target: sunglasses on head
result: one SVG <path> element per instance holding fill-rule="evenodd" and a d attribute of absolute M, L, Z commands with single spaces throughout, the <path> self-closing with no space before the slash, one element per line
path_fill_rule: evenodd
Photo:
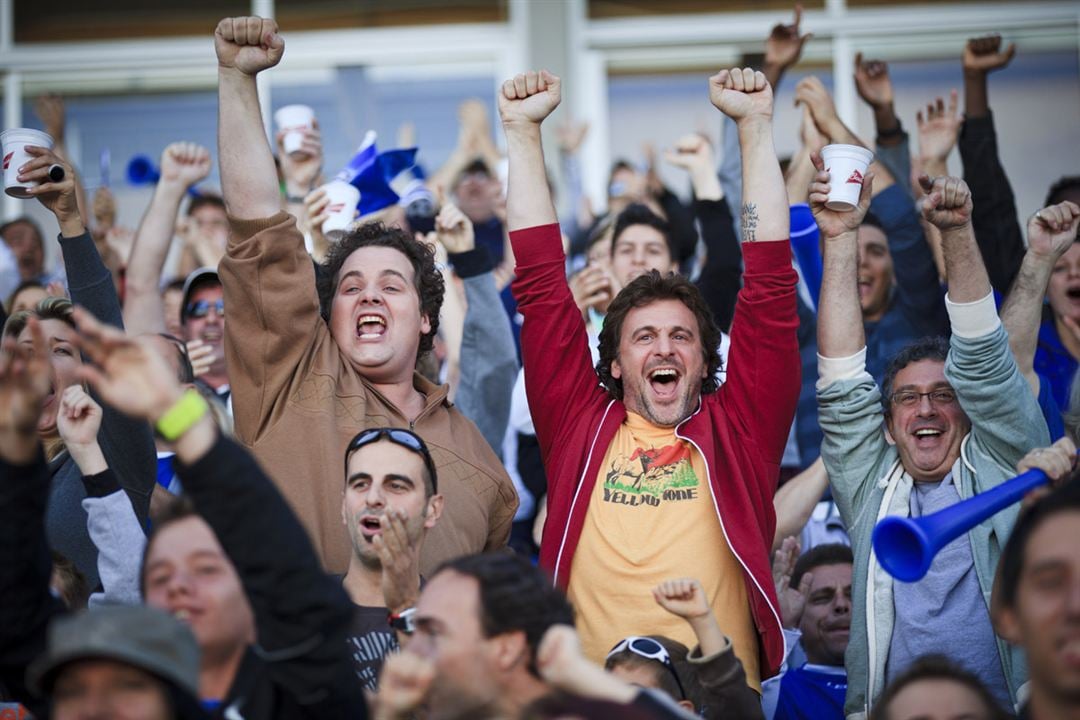
<path fill-rule="evenodd" d="M 606 659 L 624 651 L 628 651 L 640 657 L 660 662 L 670 673 L 675 681 L 683 700 L 687 699 L 685 690 L 667 650 L 662 644 L 652 638 L 636 636 L 630 636 L 620 641 L 608 654 Z"/>
<path fill-rule="evenodd" d="M 420 437 L 409 430 L 393 428 L 373 428 L 361 432 L 352 439 L 347 448 L 345 455 L 345 476 L 348 477 L 348 462 L 351 455 L 356 451 L 365 446 L 385 438 L 392 442 L 415 452 L 421 456 L 431 480 L 433 492 L 438 493 L 437 478 L 434 462 L 426 445 Z"/>
<path fill-rule="evenodd" d="M 223 299 L 218 299 L 212 303 L 206 300 L 201 300 L 190 303 L 186 309 L 186 317 L 200 319 L 206 317 L 212 307 L 219 317 L 224 316 L 224 303 Z"/>

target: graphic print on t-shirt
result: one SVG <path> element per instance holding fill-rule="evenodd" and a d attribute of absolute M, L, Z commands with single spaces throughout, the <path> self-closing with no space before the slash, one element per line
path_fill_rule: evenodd
<path fill-rule="evenodd" d="M 678 440 L 674 443 L 660 448 L 635 448 L 630 455 L 617 454 L 604 477 L 604 502 L 635 506 L 657 507 L 663 502 L 693 500 L 698 497 L 699 480 L 692 466 L 690 448 L 686 442 Z"/>

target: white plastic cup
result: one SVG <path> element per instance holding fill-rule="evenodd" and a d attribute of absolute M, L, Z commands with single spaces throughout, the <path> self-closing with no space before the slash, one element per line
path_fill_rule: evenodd
<path fill-rule="evenodd" d="M 51 150 L 54 145 L 54 139 L 44 132 L 27 128 L 14 128 L 0 132 L 0 145 L 2 145 L 5 194 L 22 199 L 29 198 L 28 189 L 40 183 L 34 181 L 20 182 L 17 178 L 19 168 L 34 158 L 25 151 L 25 146 L 29 145 L 44 147 Z"/>
<path fill-rule="evenodd" d="M 275 122 L 279 131 L 284 132 L 283 143 L 283 150 L 291 155 L 301 152 L 305 131 L 313 128 L 315 116 L 313 109 L 305 105 L 289 105 L 280 108 L 274 113 Z"/>
<path fill-rule="evenodd" d="M 830 173 L 830 191 L 825 206 L 832 211 L 845 212 L 854 210 L 858 205 L 863 179 L 874 156 L 870 150 L 860 146 L 836 144 L 825 146 L 821 153 L 826 171 Z"/>
<path fill-rule="evenodd" d="M 322 225 L 322 231 L 325 237 L 329 240 L 335 241 L 341 238 L 356 217 L 356 211 L 360 198 L 360 191 L 351 184 L 339 181 L 334 181 L 322 186 L 329 200 L 327 211 L 329 215 Z"/>

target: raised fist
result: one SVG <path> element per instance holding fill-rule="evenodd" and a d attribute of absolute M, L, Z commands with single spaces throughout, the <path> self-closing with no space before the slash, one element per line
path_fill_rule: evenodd
<path fill-rule="evenodd" d="M 498 99 L 500 116 L 504 125 L 531 123 L 538 125 L 557 108 L 561 100 L 561 79 L 544 70 L 539 72 L 532 71 L 520 74 L 503 83 Z"/>
<path fill-rule="evenodd" d="M 278 33 L 278 28 L 275 20 L 256 17 L 225 18 L 220 21 L 215 31 L 215 49 L 220 67 L 234 69 L 244 74 L 252 76 L 263 70 L 273 67 L 281 60 L 284 49 L 284 40 Z"/>
<path fill-rule="evenodd" d="M 195 143 L 189 142 L 174 142 L 167 146 L 161 155 L 161 182 L 174 182 L 186 188 L 198 183 L 209 175 L 211 168 L 211 159 L 209 150 Z"/>
<path fill-rule="evenodd" d="M 1071 247 L 1077 236 L 1077 228 L 1080 221 L 1080 206 L 1070 201 L 1064 202 L 1046 207 L 1036 212 L 1028 222 L 1028 238 L 1029 250 L 1034 254 L 1055 261 Z"/>
<path fill-rule="evenodd" d="M 1013 42 L 1003 51 L 1001 51 L 1002 39 L 1000 35 L 995 34 L 989 36 L 969 39 L 963 51 L 963 68 L 965 72 L 987 73 L 1006 67 L 1015 55 L 1016 47 Z"/>
<path fill-rule="evenodd" d="M 725 114 L 738 122 L 753 117 L 771 119 L 773 107 L 772 89 L 762 72 L 747 68 L 724 70 L 709 78 L 709 94 L 711 103 Z"/>
<path fill-rule="evenodd" d="M 462 253 L 475 249 L 475 240 L 472 222 L 457 206 L 445 202 L 435 220 L 435 226 L 437 239 L 446 249 L 448 253 Z"/>
<path fill-rule="evenodd" d="M 949 176 L 937 177 L 932 179 L 924 174 L 919 177 L 919 184 L 927 195 L 922 202 L 921 211 L 924 218 L 943 232 L 961 227 L 971 222 L 972 203 L 970 190 L 962 179 Z"/>

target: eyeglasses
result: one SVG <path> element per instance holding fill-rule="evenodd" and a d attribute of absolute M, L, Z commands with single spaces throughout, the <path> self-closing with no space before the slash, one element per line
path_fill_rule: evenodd
<path fill-rule="evenodd" d="M 619 642 L 608 654 L 606 660 L 623 651 L 628 651 L 640 657 L 660 662 L 670 673 L 675 681 L 681 695 L 681 699 L 686 700 L 687 696 L 667 649 L 660 643 L 652 638 L 636 636 L 630 636 Z"/>
<path fill-rule="evenodd" d="M 895 392 L 891 397 L 891 402 L 894 406 L 913 407 L 917 405 L 924 396 L 929 398 L 932 404 L 937 405 L 950 405 L 956 402 L 957 397 L 955 391 L 949 388 L 939 388 L 928 392 L 902 391 Z"/>
<path fill-rule="evenodd" d="M 350 456 L 360 448 L 385 438 L 396 444 L 416 452 L 422 457 L 427 471 L 431 480 L 433 492 L 438 492 L 436 471 L 434 463 L 427 446 L 419 436 L 409 430 L 392 428 L 372 428 L 359 433 L 350 442 L 345 453 L 345 476 L 348 477 L 348 463 Z"/>
<path fill-rule="evenodd" d="M 212 307 L 215 311 L 219 317 L 224 317 L 224 303 L 223 299 L 218 299 L 212 303 L 206 300 L 201 300 L 190 303 L 186 309 L 185 317 L 198 319 L 205 318 Z"/>

